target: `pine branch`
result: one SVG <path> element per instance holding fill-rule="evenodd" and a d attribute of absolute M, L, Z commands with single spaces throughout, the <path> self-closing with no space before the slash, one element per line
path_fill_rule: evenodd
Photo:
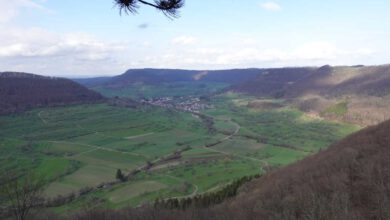
<path fill-rule="evenodd" d="M 175 18 L 179 17 L 179 12 L 178 10 L 184 6 L 184 0 L 156 0 L 152 3 L 148 1 L 142 0 L 114 0 L 115 5 L 119 8 L 119 13 L 125 12 L 127 14 L 136 14 L 139 7 L 139 3 L 148 6 L 155 8 L 160 11 L 166 16 L 170 18 Z"/>

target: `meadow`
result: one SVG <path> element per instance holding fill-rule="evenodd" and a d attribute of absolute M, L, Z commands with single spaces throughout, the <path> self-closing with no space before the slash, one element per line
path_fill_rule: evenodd
<path fill-rule="evenodd" d="M 135 99 L 144 98 L 150 98 L 182 96 L 184 97 L 189 96 L 198 96 L 207 95 L 218 91 L 230 85 L 225 83 L 211 82 L 171 82 L 169 83 L 160 83 L 155 85 L 151 84 L 136 83 L 125 87 L 115 87 L 99 86 L 92 88 L 94 90 L 108 97 L 127 97 Z"/>
<path fill-rule="evenodd" d="M 150 106 L 141 106 L 137 108 L 114 107 L 107 104 L 80 105 L 63 107 L 38 109 L 17 115 L 0 117 L 0 166 L 5 170 L 21 174 L 32 171 L 45 176 L 47 184 L 43 194 L 48 198 L 55 198 L 73 193 L 77 194 L 87 187 L 96 187 L 103 183 L 115 181 L 116 170 L 121 169 L 123 173 L 128 174 L 137 169 L 152 164 L 148 169 L 144 169 L 131 177 L 129 181 L 92 191 L 66 204 L 51 208 L 54 212 L 65 213 L 76 211 L 88 205 L 117 208 L 129 205 L 136 206 L 153 201 L 159 198 L 183 198 L 217 190 L 233 180 L 250 175 L 261 174 L 275 168 L 289 164 L 317 152 L 358 129 L 357 126 L 326 121 L 310 117 L 299 111 L 283 104 L 283 100 L 273 100 L 281 104 L 279 108 L 268 110 L 248 108 L 248 103 L 256 98 L 234 93 L 212 96 L 208 102 L 215 107 L 201 113 L 213 117 L 215 132 L 211 132 L 201 120 L 190 113 Z M 217 143 L 211 147 L 207 145 L 211 143 Z"/>

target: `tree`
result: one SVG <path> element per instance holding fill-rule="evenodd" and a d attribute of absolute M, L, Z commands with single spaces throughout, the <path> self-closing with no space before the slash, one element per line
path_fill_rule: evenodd
<path fill-rule="evenodd" d="M 184 6 L 184 0 L 156 0 L 152 3 L 148 1 L 140 0 L 114 0 L 115 5 L 119 8 L 119 11 L 121 15 L 123 10 L 126 14 L 132 13 L 132 14 L 136 13 L 139 7 L 139 4 L 141 4 L 155 8 L 160 11 L 165 15 L 170 18 L 175 18 L 179 16 L 178 11 L 178 10 Z"/>
<path fill-rule="evenodd" d="M 121 181 L 125 181 L 125 177 L 122 172 L 121 169 L 117 169 L 116 175 L 116 179 L 120 180 Z"/>
<path fill-rule="evenodd" d="M 4 173 L 1 179 L 0 189 L 1 195 L 5 200 L 8 206 L 8 210 L 14 215 L 17 220 L 26 220 L 30 212 L 33 208 L 38 206 L 42 204 L 42 190 L 45 182 L 44 178 L 31 173 L 25 176 L 21 177 L 8 173 Z"/>

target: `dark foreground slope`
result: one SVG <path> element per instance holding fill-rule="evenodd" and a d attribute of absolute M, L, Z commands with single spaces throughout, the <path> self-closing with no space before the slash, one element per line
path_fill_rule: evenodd
<path fill-rule="evenodd" d="M 343 140 L 324 151 L 303 160 L 294 165 L 281 169 L 247 185 L 245 191 L 228 206 L 237 209 L 246 208 L 248 216 L 256 216 L 261 219 L 390 219 L 390 120 L 377 126 L 367 128 Z"/>
<path fill-rule="evenodd" d="M 307 158 L 293 165 L 275 171 L 247 184 L 241 188 L 238 196 L 220 205 L 203 209 L 193 208 L 182 210 L 157 209 L 149 207 L 134 209 L 125 209 L 117 211 L 111 210 L 88 210 L 78 215 L 64 219 L 93 219 L 97 220 L 120 219 L 233 219 L 313 219 L 319 220 L 340 219 L 347 220 L 358 219 L 390 219 L 390 120 L 379 125 L 367 128 L 350 136 L 325 150 Z"/>
<path fill-rule="evenodd" d="M 86 88 L 68 79 L 48 77 L 24 73 L 6 72 L 2 72 L 0 75 L 0 114 L 6 114 L 20 112 L 34 107 L 53 106 L 71 104 L 88 103 L 95 102 L 102 99 L 101 95 Z"/>

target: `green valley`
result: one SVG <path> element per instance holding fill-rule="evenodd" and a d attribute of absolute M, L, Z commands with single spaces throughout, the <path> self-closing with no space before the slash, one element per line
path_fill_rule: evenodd
<path fill-rule="evenodd" d="M 100 206 L 116 208 L 126 206 L 138 206 L 145 203 L 151 203 L 158 198 L 185 198 L 217 190 L 228 183 L 241 177 L 264 173 L 277 167 L 287 165 L 319 151 L 347 135 L 359 129 L 357 126 L 326 121 L 310 117 L 304 113 L 288 105 L 282 100 L 267 100 L 280 103 L 276 109 L 249 108 L 248 103 L 260 100 L 247 95 L 235 93 L 225 93 L 220 95 L 213 95 L 199 102 L 212 107 L 196 113 L 179 109 L 143 104 L 133 108 L 120 107 L 107 104 L 90 104 L 51 108 L 40 108 L 17 115 L 0 117 L 1 135 L 0 133 L 1 167 L 21 175 L 29 170 L 44 175 L 46 180 L 44 195 L 51 203 L 52 210 L 59 213 L 75 212 L 88 203 Z M 119 169 L 129 177 L 128 181 L 120 182 L 115 179 L 115 173 Z M 208 118 L 208 122 L 204 120 L 200 116 Z"/>

